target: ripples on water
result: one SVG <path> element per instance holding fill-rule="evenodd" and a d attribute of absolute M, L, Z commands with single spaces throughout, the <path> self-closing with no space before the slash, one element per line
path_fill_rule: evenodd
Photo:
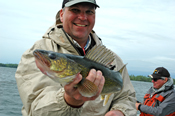
<path fill-rule="evenodd" d="M 8 68 L 0 67 L 0 116 L 19 116 L 23 115 L 21 113 L 22 103 L 20 98 L 19 95 L 16 84 L 15 76 L 16 68 Z M 132 81 L 134 87 L 136 91 L 136 96 L 138 101 L 142 102 L 144 94 L 145 94 L 152 84 L 151 82 L 144 82 L 136 81 Z"/>
<path fill-rule="evenodd" d="M 0 67 L 0 116 L 21 116 L 21 111 L 22 103 L 20 98 L 18 92 L 16 84 L 15 76 L 16 68 L 8 68 Z"/>

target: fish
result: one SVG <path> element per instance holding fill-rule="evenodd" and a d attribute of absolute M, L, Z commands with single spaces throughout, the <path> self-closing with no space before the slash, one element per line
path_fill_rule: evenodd
<path fill-rule="evenodd" d="M 114 61 L 115 57 L 114 53 L 103 45 L 95 45 L 92 49 L 88 51 L 88 52 L 85 56 L 81 56 L 69 54 L 60 53 L 56 52 L 38 49 L 34 50 L 33 54 L 35 58 L 36 65 L 40 70 L 41 72 L 49 77 L 56 82 L 59 83 L 64 86 L 65 85 L 73 81 L 73 80 L 78 73 L 80 73 L 81 74 L 83 78 L 82 79 L 76 86 L 82 96 L 89 97 L 96 95 L 98 91 L 98 87 L 92 82 L 85 78 L 87 77 L 89 72 L 91 68 L 101 71 L 105 79 L 105 81 L 104 86 L 100 95 L 101 95 L 101 100 L 104 100 L 103 105 L 104 106 L 106 105 L 112 93 L 118 92 L 122 90 L 123 85 L 122 72 L 126 65 L 126 64 L 118 71 L 113 70 L 116 66 L 111 64 Z"/>

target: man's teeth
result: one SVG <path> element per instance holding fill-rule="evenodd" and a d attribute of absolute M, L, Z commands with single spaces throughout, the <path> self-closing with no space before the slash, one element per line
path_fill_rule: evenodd
<path fill-rule="evenodd" d="M 76 24 L 75 25 L 83 27 L 87 26 L 86 25 Z"/>

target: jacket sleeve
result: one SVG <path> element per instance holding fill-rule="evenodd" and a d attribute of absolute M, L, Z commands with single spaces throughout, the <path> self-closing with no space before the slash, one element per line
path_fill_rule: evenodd
<path fill-rule="evenodd" d="M 57 49 L 51 41 L 49 39 L 49 41 L 44 42 L 48 44 L 44 44 L 41 42 L 36 43 L 31 49 L 26 51 L 22 56 L 21 60 L 18 66 L 15 76 L 18 88 L 19 93 L 23 104 L 23 115 L 30 116 L 57 116 L 55 115 L 64 116 L 68 116 L 72 115 L 73 116 L 77 116 L 81 112 L 82 108 L 73 108 L 67 105 L 63 97 L 64 93 L 64 89 L 57 83 L 52 80 L 40 72 L 40 71 L 35 64 L 35 59 L 33 55 L 33 51 L 36 49 L 42 49 L 53 50 Z"/>
<path fill-rule="evenodd" d="M 174 92 L 170 94 L 159 106 L 155 107 L 153 107 L 145 105 L 141 105 L 140 110 L 142 112 L 156 116 L 163 116 L 168 115 L 174 113 L 175 113 L 175 99 L 174 101 L 175 97 L 175 91 L 172 91 Z"/>
<path fill-rule="evenodd" d="M 126 116 L 136 116 L 137 111 L 135 107 L 136 100 L 135 91 L 133 86 L 130 80 L 128 72 L 126 68 L 127 67 L 125 67 L 122 73 L 123 83 L 123 87 L 121 91 L 122 92 L 116 93 L 113 95 L 115 96 L 112 103 L 111 111 L 112 110 L 118 110 L 122 111 L 125 115 Z M 121 59 L 117 56 L 116 59 L 115 63 L 117 67 L 117 71 L 119 71 L 124 64 L 123 63 Z"/>

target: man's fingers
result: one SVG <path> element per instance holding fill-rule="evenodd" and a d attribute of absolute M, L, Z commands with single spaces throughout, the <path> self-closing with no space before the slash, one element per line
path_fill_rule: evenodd
<path fill-rule="evenodd" d="M 99 94 L 100 94 L 104 86 L 105 80 L 104 76 L 102 76 L 101 81 L 98 86 L 99 90 Z"/>
<path fill-rule="evenodd" d="M 86 79 L 91 80 L 89 81 L 94 82 L 97 74 L 96 75 L 96 70 L 95 69 L 91 69 Z"/>
<path fill-rule="evenodd" d="M 101 80 L 98 86 L 98 93 L 94 96 L 89 99 L 92 100 L 93 100 L 97 98 L 100 94 L 103 89 L 105 81 L 105 79 L 103 75 L 101 79 Z"/>
<path fill-rule="evenodd" d="M 94 83 L 98 88 L 98 93 L 94 96 L 90 98 L 92 100 L 99 96 L 99 95 L 101 92 L 103 88 L 105 81 L 104 76 L 103 76 L 101 71 L 100 70 L 96 71 L 95 69 L 91 69 L 88 76 L 87 75 L 87 79 Z"/>
<path fill-rule="evenodd" d="M 95 96 L 91 97 L 85 97 L 80 94 L 78 90 L 78 89 L 75 88 L 75 84 L 76 86 L 81 80 L 83 78 L 81 74 L 77 74 L 76 78 L 70 83 L 66 85 L 65 85 L 64 89 L 65 87 L 65 91 L 68 95 L 73 97 L 74 99 L 79 100 L 87 101 L 89 100 L 93 100 L 97 98 L 101 92 L 103 88 L 104 84 L 105 81 L 104 76 L 103 76 L 101 71 L 96 71 L 95 69 L 91 69 L 87 77 L 85 78 L 87 79 L 94 83 L 98 88 L 98 92 Z"/>
<path fill-rule="evenodd" d="M 98 70 L 96 74 L 96 75 L 94 83 L 95 85 L 99 86 L 100 83 L 102 79 L 102 72 Z"/>

